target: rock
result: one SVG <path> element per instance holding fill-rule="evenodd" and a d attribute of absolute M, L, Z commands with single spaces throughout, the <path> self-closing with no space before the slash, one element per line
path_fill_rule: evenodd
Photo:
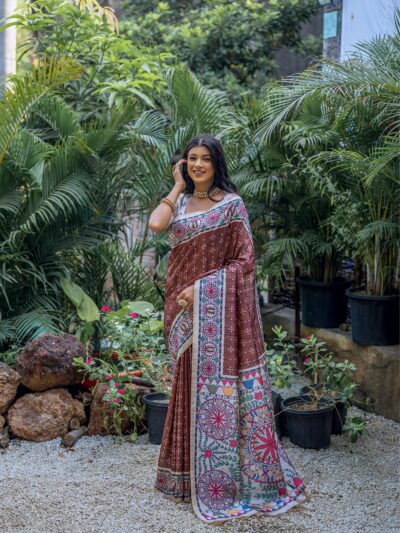
<path fill-rule="evenodd" d="M 4 363 L 0 363 L 0 414 L 5 412 L 15 398 L 18 386 L 21 380 L 20 374 Z"/>
<path fill-rule="evenodd" d="M 8 428 L 4 428 L 1 432 L 0 430 L 0 448 L 5 449 L 9 446 L 9 430 Z"/>
<path fill-rule="evenodd" d="M 61 336 L 46 334 L 29 343 L 24 349 L 16 362 L 17 370 L 21 376 L 21 383 L 33 391 L 39 392 L 59 387 L 69 386 L 81 383 L 82 379 L 82 375 L 78 370 L 73 367 L 73 358 L 78 357 L 86 358 L 84 347 L 75 336 L 68 334 Z"/>
<path fill-rule="evenodd" d="M 10 429 L 12 434 L 23 439 L 37 442 L 50 440 L 65 435 L 69 430 L 69 424 L 71 420 L 76 417 L 81 423 L 85 421 L 85 416 L 83 404 L 77 400 L 73 399 L 69 392 L 64 388 L 59 388 L 39 393 L 29 393 L 19 398 L 10 408 L 7 416 Z"/>
<path fill-rule="evenodd" d="M 0 415 L 0 431 L 4 428 L 5 424 L 5 419 L 4 417 Z"/>
<path fill-rule="evenodd" d="M 116 428 L 112 427 L 113 423 L 113 413 L 114 409 L 107 407 L 106 403 L 102 400 L 108 388 L 108 384 L 100 383 L 96 387 L 90 409 L 90 416 L 87 435 L 98 435 L 117 434 Z M 141 396 L 149 392 L 152 392 L 152 389 L 134 384 L 128 383 L 124 383 L 124 388 L 136 391 Z M 121 414 L 121 433 L 124 434 L 128 432 L 132 427 L 132 423 L 128 418 L 124 410 Z"/>

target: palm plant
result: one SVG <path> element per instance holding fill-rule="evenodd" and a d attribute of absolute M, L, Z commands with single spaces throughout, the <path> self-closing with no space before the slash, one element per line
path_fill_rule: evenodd
<path fill-rule="evenodd" d="M 59 282 L 83 251 L 92 249 L 117 232 L 122 223 L 116 215 L 116 208 L 127 171 L 123 156 L 130 142 L 129 137 L 122 135 L 133 117 L 133 110 L 128 106 L 112 113 L 109 120 L 97 121 L 84 128 L 80 125 L 78 116 L 60 97 L 48 96 L 34 107 L 23 128 L 16 133 L 6 153 L 3 164 L 0 168 L 0 214 L 2 221 L 0 232 L 0 252 L 2 259 L 2 270 L 0 276 L 0 305 L 2 317 L 0 324 L 0 343 L 21 342 L 47 331 L 55 332 L 66 329 Z"/>
<path fill-rule="evenodd" d="M 289 78 L 281 84 L 267 87 L 264 95 L 265 103 L 256 137 L 262 140 L 271 140 L 274 135 L 281 134 L 309 102 L 318 101 L 328 120 L 330 128 L 338 140 L 332 145 L 324 147 L 318 144 L 308 153 L 307 170 L 311 187 L 317 187 L 320 194 L 329 201 L 330 209 L 323 226 L 336 235 L 333 242 L 342 246 L 366 263 L 367 289 L 370 294 L 383 294 L 396 290 L 395 278 L 399 268 L 398 194 L 399 186 L 399 125 L 400 93 L 398 79 L 398 60 L 400 53 L 400 11 L 396 12 L 397 33 L 393 36 L 378 37 L 369 43 L 361 43 L 351 59 L 342 64 L 324 61 L 300 75 Z"/>

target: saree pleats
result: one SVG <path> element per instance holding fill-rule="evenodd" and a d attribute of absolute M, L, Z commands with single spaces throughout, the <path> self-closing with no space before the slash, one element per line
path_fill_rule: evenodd
<path fill-rule="evenodd" d="M 183 501 L 189 501 L 191 493 L 190 488 L 190 406 L 191 400 L 190 396 L 192 348 L 189 347 L 178 360 L 176 367 L 162 443 L 160 451 L 158 471 L 156 481 L 156 488 L 162 492 L 168 497 L 176 502 Z"/>

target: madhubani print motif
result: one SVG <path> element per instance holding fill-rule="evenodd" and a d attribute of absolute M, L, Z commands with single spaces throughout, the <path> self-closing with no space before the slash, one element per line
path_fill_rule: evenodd
<path fill-rule="evenodd" d="M 193 314 L 192 310 L 185 310 L 178 314 L 171 328 L 168 344 L 171 360 L 171 365 L 173 372 L 175 369 L 177 360 L 182 353 L 192 344 L 193 330 Z"/>
<path fill-rule="evenodd" d="M 243 221 L 250 232 L 247 213 L 243 200 L 234 193 L 226 195 L 224 199 L 218 204 L 206 213 L 195 213 L 187 215 L 179 214 L 172 223 L 168 238 L 170 244 L 172 248 L 179 244 L 190 240 L 194 237 L 205 232 L 228 225 L 231 221 Z M 181 211 L 185 209 L 188 196 L 183 198 L 180 208 Z"/>
<path fill-rule="evenodd" d="M 211 523 L 260 512 L 278 513 L 294 505 L 303 487 L 302 481 L 297 476 L 275 433 L 270 383 L 260 356 L 260 365 L 239 372 L 236 378 L 223 376 L 225 269 L 220 270 L 197 281 L 195 285 L 195 300 L 197 304 L 194 310 L 192 376 L 192 392 L 194 404 L 192 411 L 191 434 L 191 481 L 192 503 L 196 514 L 204 521 Z"/>

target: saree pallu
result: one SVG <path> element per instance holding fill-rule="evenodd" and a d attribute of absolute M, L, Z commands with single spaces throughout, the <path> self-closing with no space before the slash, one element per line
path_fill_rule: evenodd
<path fill-rule="evenodd" d="M 254 247 L 246 208 L 240 196 L 231 192 L 209 211 L 184 214 L 188 197 L 184 194 L 171 225 L 169 239 L 172 248 L 168 266 L 165 311 L 166 340 L 174 370 L 174 381 L 159 460 L 156 488 L 175 501 L 191 501 L 196 515 L 205 522 L 213 523 L 260 512 L 278 514 L 303 501 L 304 486 L 290 462 L 276 434 L 271 389 L 266 365 L 262 326 L 256 288 Z M 176 298 L 183 289 L 194 284 L 195 288 L 193 309 L 184 310 L 176 304 Z"/>

